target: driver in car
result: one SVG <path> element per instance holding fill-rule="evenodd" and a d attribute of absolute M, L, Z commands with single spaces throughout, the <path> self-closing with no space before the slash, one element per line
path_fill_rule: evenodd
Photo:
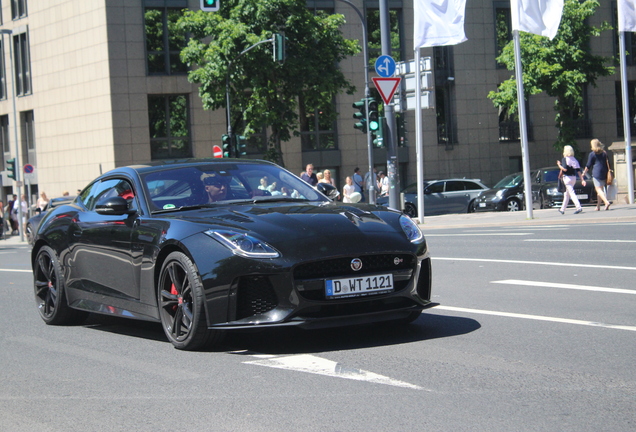
<path fill-rule="evenodd" d="M 212 203 L 224 200 L 227 198 L 229 190 L 229 179 L 223 177 L 217 173 L 203 173 L 200 178 L 203 183 L 208 199 L 208 203 Z"/>

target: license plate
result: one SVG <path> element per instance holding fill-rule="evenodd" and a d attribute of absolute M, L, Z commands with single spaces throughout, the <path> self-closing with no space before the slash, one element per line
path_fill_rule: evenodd
<path fill-rule="evenodd" d="M 588 199 L 588 195 L 586 194 L 578 194 L 576 195 L 578 199 Z"/>
<path fill-rule="evenodd" d="M 393 279 L 393 274 L 385 274 L 383 275 L 376 275 L 353 278 L 335 279 L 326 280 L 325 285 L 325 294 L 327 298 L 336 298 L 362 296 L 380 294 L 390 292 L 394 290 Z"/>
<path fill-rule="evenodd" d="M 486 203 L 479 203 L 479 207 L 486 207 Z"/>

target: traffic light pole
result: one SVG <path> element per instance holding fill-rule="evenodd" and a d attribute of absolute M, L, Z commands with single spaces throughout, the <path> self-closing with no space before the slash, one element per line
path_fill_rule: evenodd
<path fill-rule="evenodd" d="M 18 139 L 18 132 L 17 123 L 18 121 L 16 105 L 15 76 L 13 73 L 13 82 L 11 86 L 12 90 L 12 98 L 14 121 L 13 119 L 14 132 L 15 160 L 15 170 L 14 172 L 17 192 L 18 218 L 20 241 L 24 241 L 24 233 L 22 205 L 22 195 L 20 183 L 20 163 Z M 10 40 L 13 33 L 12 30 L 4 29 L 0 29 L 0 33 L 2 36 L 2 45 L 6 46 L 4 42 L 4 34 L 9 35 L 10 61 L 11 68 L 14 68 L 13 55 L 13 42 Z M 14 207 L 16 204 L 14 201 Z"/>
<path fill-rule="evenodd" d="M 363 39 L 362 43 L 364 67 L 365 87 L 365 113 L 369 113 L 369 106 L 368 106 L 370 95 L 369 81 L 368 62 L 369 64 L 368 50 L 367 27 L 365 17 L 357 7 L 348 0 L 336 0 L 347 4 L 356 12 L 360 19 L 363 32 Z M 374 165 L 372 139 L 372 131 L 367 127 L 366 136 L 367 134 L 367 145 L 369 169 L 368 173 L 370 181 L 366 185 L 368 193 L 368 202 L 374 205 L 376 201 L 375 190 L 375 179 L 373 179 L 373 171 Z"/>

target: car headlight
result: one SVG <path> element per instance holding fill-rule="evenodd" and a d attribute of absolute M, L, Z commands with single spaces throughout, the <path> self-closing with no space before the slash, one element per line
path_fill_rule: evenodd
<path fill-rule="evenodd" d="M 504 190 L 500 190 L 496 192 L 496 197 L 500 199 L 501 198 L 503 197 L 505 191 Z"/>
<path fill-rule="evenodd" d="M 559 193 L 556 187 L 552 188 L 548 188 L 546 191 L 547 194 L 550 195 L 557 195 Z"/>
<path fill-rule="evenodd" d="M 423 240 L 424 236 L 418 226 L 413 222 L 411 218 L 405 215 L 401 215 L 399 221 L 402 229 L 406 235 L 409 240 L 413 243 L 418 243 Z"/>
<path fill-rule="evenodd" d="M 248 258 L 276 258 L 280 257 L 280 253 L 270 245 L 248 234 L 221 230 L 209 230 L 204 233 L 217 240 L 222 244 L 230 249 L 234 254 Z"/>

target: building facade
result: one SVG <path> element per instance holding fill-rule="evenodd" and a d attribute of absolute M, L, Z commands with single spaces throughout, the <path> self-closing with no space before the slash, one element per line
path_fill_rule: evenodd
<path fill-rule="evenodd" d="M 179 48 L 185 42 L 169 30 L 184 8 L 199 9 L 199 0 L 2 0 L 1 7 L 0 122 L 1 166 L 17 155 L 22 179 L 34 203 L 38 193 L 44 190 L 51 199 L 68 190 L 72 196 L 96 176 L 118 166 L 185 157 L 210 157 L 226 129 L 225 110 L 204 111 L 196 85 L 187 82 L 187 68 L 179 61 Z M 468 41 L 455 46 L 422 49 L 422 56 L 430 56 L 434 71 L 434 106 L 423 111 L 424 173 L 426 178 L 466 177 L 478 178 L 491 185 L 510 172 L 522 170 L 518 123 L 501 115 L 486 95 L 515 73 L 498 66 L 496 56 L 506 37 L 498 33 L 498 25 L 509 20 L 509 1 L 475 0 L 467 3 L 465 29 Z M 358 89 L 355 95 L 340 94 L 334 102 L 340 115 L 334 124 L 321 122 L 317 111 L 301 121 L 300 135 L 283 144 L 284 165 L 298 175 L 309 162 L 319 170 L 330 168 L 340 187 L 357 166 L 368 172 L 368 149 L 365 135 L 353 128 L 353 103 L 364 97 L 364 61 L 361 54 L 342 61 L 340 66 Z M 607 144 L 623 140 L 619 68 L 614 76 L 599 79 L 596 87 L 587 87 L 579 136 L 579 148 L 587 151 L 590 138 L 597 137 Z M 529 156 L 531 168 L 554 165 L 560 156 L 553 147 L 556 137 L 554 100 L 542 94 L 528 98 Z M 409 0 L 390 0 L 393 57 L 399 61 L 413 59 L 413 2 Z M 416 181 L 414 111 L 400 114 L 399 178 L 402 187 Z M 307 7 L 344 14 L 348 23 L 341 29 L 346 38 L 362 40 L 361 20 L 349 4 L 336 0 L 307 0 Z M 367 19 L 371 64 L 380 53 L 378 0 L 352 0 Z M 618 53 L 616 32 L 607 31 L 592 40 L 591 49 L 597 55 L 612 57 Z M 591 21 L 595 26 L 604 21 L 615 24 L 616 2 L 604 2 Z M 636 71 L 629 56 L 630 110 L 634 115 Z M 1 200 L 16 191 L 16 184 L 4 172 L 2 176 Z M 374 148 L 374 161 L 378 171 L 386 168 L 386 149 Z M 248 157 L 259 158 L 258 137 L 254 137 Z M 628 35 L 628 51 L 636 53 L 636 39 Z M 22 170 L 27 163 L 36 169 L 25 176 Z"/>

